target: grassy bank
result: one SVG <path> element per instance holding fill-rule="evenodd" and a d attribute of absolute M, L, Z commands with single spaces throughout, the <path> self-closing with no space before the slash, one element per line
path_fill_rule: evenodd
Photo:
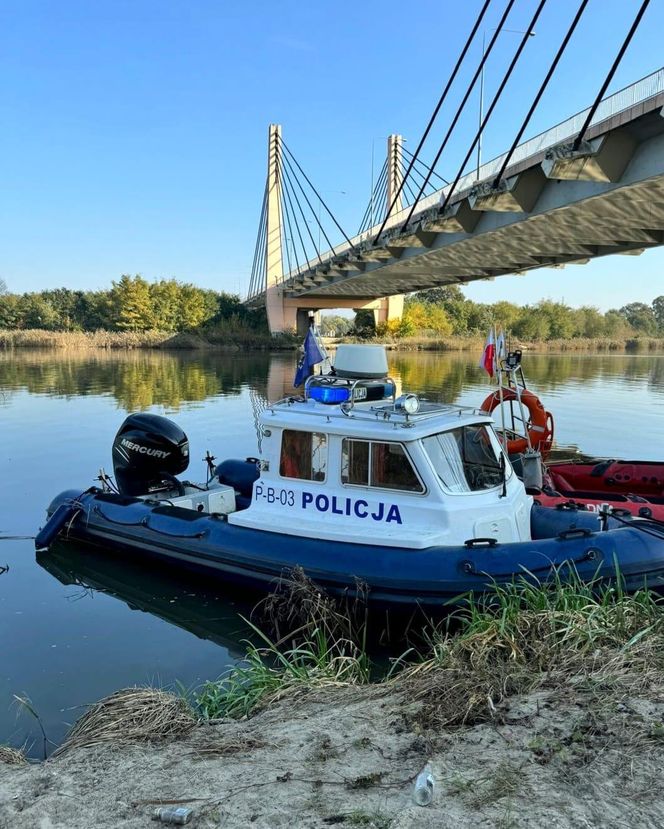
<path fill-rule="evenodd" d="M 249 716 L 255 711 L 305 689 L 376 683 L 398 687 L 407 684 L 414 698 L 429 700 L 433 719 L 443 725 L 466 723 L 492 716 L 492 706 L 507 694 L 528 692 L 544 681 L 590 671 L 596 679 L 627 670 L 633 682 L 647 684 L 653 672 L 664 668 L 664 601 L 649 590 L 625 595 L 619 587 L 590 585 L 556 579 L 546 584 L 531 584 L 521 580 L 499 588 L 487 597 L 472 597 L 442 622 L 421 624 L 413 646 L 386 670 L 373 668 L 366 646 L 370 622 L 368 616 L 340 610 L 313 585 L 297 578 L 270 611 L 270 626 L 274 628 L 274 607 L 289 609 L 275 615 L 288 618 L 295 630 L 272 639 L 255 627 L 259 643 L 249 645 L 245 662 L 217 681 L 206 683 L 195 695 L 196 712 L 205 718 Z"/>
<path fill-rule="evenodd" d="M 186 333 L 150 331 L 140 332 L 116 332 L 103 330 L 92 332 L 56 332 L 37 329 L 15 330 L 0 330 L 0 349 L 40 349 L 69 350 L 94 349 L 211 349 L 235 351 L 240 350 L 291 350 L 300 346 L 302 338 L 293 334 L 273 337 L 268 332 L 239 324 L 221 324 Z M 664 351 L 664 338 L 632 337 L 621 339 L 583 338 L 542 341 L 512 341 L 511 347 L 534 352 L 657 352 Z M 382 344 L 392 351 L 480 352 L 486 340 L 480 336 L 441 336 L 383 337 L 372 339 L 349 337 L 323 339 L 333 349 L 340 343 Z"/>
<path fill-rule="evenodd" d="M 262 625 L 270 634 L 258 630 L 242 664 L 188 699 L 152 689 L 123 690 L 95 705 L 80 719 L 55 757 L 44 766 L 29 766 L 13 752 L 0 761 L 0 786 L 6 794 L 0 817 L 16 829 L 29 829 L 41 821 L 76 829 L 119 825 L 140 829 L 157 804 L 178 804 L 193 809 L 197 826 L 361 826 L 381 829 L 500 827 L 664 826 L 664 799 L 659 782 L 664 771 L 664 609 L 660 600 L 646 591 L 628 596 L 613 588 L 592 590 L 582 584 L 511 585 L 498 592 L 492 601 L 472 599 L 446 622 L 420 629 L 411 648 L 387 670 L 372 667 L 365 647 L 369 618 L 357 607 L 340 609 L 300 579 L 293 589 L 262 607 Z M 427 763 L 437 783 L 432 805 L 424 809 L 412 804 L 413 780 Z M 75 779 L 76 798 L 68 790 Z"/>
<path fill-rule="evenodd" d="M 179 333 L 152 331 L 136 332 L 116 332 L 103 330 L 92 332 L 56 332 L 37 329 L 15 330 L 0 330 L 0 349 L 44 349 L 67 350 L 96 349 L 135 349 L 146 348 L 190 350 L 199 349 L 213 349 L 234 351 L 243 350 L 269 350 L 292 349 L 299 345 L 301 339 L 290 336 L 271 337 L 269 333 L 242 326 L 216 326 L 191 333 Z"/>
<path fill-rule="evenodd" d="M 555 576 L 545 584 L 518 579 L 482 596 L 470 595 L 442 619 L 412 618 L 402 632 L 411 643 L 401 655 L 375 666 L 367 643 L 385 639 L 384 617 L 371 615 L 363 598 L 339 604 L 312 582 L 300 570 L 255 608 L 252 616 L 261 622 L 245 621 L 253 633 L 242 662 L 222 676 L 176 698 L 162 690 L 145 689 L 145 698 L 128 690 L 92 707 L 74 726 L 60 752 L 74 745 L 122 740 L 122 721 L 144 728 L 146 738 L 186 726 L 192 720 L 245 719 L 279 701 L 314 690 L 371 685 L 399 688 L 406 684 L 414 698 L 430 699 L 435 720 L 444 725 L 474 722 L 492 716 L 494 704 L 508 694 L 530 691 L 541 682 L 573 675 L 620 678 L 644 686 L 664 668 L 664 597 L 644 589 L 628 595 L 617 585 L 584 583 L 574 578 Z"/>
<path fill-rule="evenodd" d="M 590 338 L 557 339 L 545 341 L 522 341 L 512 338 L 511 348 L 532 352 L 564 352 L 571 351 L 596 353 L 617 352 L 664 352 L 664 338 L 631 337 L 616 339 Z M 408 351 L 479 352 L 484 348 L 485 338 L 477 336 L 415 336 L 402 338 L 384 337 L 372 339 L 361 339 L 353 337 L 336 338 L 335 344 L 344 342 L 384 344 L 389 350 Z"/>

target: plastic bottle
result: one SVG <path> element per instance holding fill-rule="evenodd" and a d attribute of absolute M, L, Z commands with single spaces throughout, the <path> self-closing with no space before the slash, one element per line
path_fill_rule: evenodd
<path fill-rule="evenodd" d="M 153 811 L 152 819 L 161 821 L 163 823 L 167 823 L 181 825 L 187 824 L 190 820 L 193 813 L 192 809 L 185 807 L 166 806 L 157 808 Z"/>
<path fill-rule="evenodd" d="M 433 798 L 435 782 L 430 764 L 427 764 L 418 775 L 415 781 L 413 793 L 413 799 L 416 804 L 420 806 L 427 806 L 431 804 Z"/>

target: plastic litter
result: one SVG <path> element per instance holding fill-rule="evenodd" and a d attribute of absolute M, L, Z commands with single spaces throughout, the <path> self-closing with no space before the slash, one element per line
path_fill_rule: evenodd
<path fill-rule="evenodd" d="M 426 806 L 430 805 L 433 799 L 435 782 L 430 764 L 427 764 L 418 775 L 415 781 L 413 793 L 413 799 L 416 804 L 420 806 Z"/>
<path fill-rule="evenodd" d="M 156 808 L 153 812 L 151 819 L 160 821 L 163 823 L 181 825 L 188 824 L 193 814 L 193 809 L 185 807 L 179 807 L 167 806 Z"/>

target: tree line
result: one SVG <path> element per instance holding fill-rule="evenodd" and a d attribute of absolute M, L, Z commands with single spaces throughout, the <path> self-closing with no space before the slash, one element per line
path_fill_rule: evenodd
<path fill-rule="evenodd" d="M 466 298 L 457 285 L 420 291 L 406 298 L 402 318 L 375 327 L 372 312 L 358 312 L 354 320 L 336 316 L 322 316 L 321 333 L 336 336 L 352 335 L 405 337 L 421 335 L 462 336 L 484 335 L 492 325 L 499 325 L 521 340 L 542 341 L 558 339 L 593 338 L 664 337 L 664 295 L 659 296 L 650 304 L 634 302 L 603 313 L 593 306 L 574 308 L 564 303 L 546 299 L 534 304 L 521 306 L 506 300 L 490 304 L 478 303 Z M 185 331 L 231 319 L 253 328 L 266 329 L 265 312 L 248 310 L 237 295 L 206 289 L 172 279 L 149 282 L 139 275 L 124 275 L 107 290 L 87 291 L 59 288 L 20 294 L 10 292 L 0 278 L 0 330 L 43 329 L 51 331 Z"/>
<path fill-rule="evenodd" d="M 206 324 L 233 317 L 259 325 L 264 322 L 264 315 L 248 311 L 236 295 L 201 288 L 172 279 L 149 282 L 139 275 L 122 275 L 109 290 L 87 291 L 60 288 L 20 294 L 10 292 L 0 279 L 0 328 L 13 330 L 22 329 L 43 329 L 51 331 L 143 331 L 156 330 L 174 332 L 194 329 Z"/>
<path fill-rule="evenodd" d="M 375 326 L 375 333 L 380 336 L 391 335 L 398 338 L 419 335 L 485 335 L 491 326 L 499 326 L 521 340 L 540 341 L 581 338 L 627 338 L 636 336 L 664 337 L 664 295 L 656 297 L 651 304 L 636 302 L 603 312 L 592 306 L 575 308 L 546 298 L 534 304 L 520 306 L 508 301 L 500 301 L 492 304 L 478 303 L 466 298 L 458 286 L 447 286 L 418 292 L 406 298 L 402 318 Z M 355 333 L 368 334 L 372 324 L 372 312 L 358 312 L 353 323 Z"/>

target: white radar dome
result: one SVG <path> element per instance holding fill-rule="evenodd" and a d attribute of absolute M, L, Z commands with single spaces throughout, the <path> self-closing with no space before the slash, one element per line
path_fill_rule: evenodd
<path fill-rule="evenodd" d="M 374 345 L 343 344 L 338 347 L 334 362 L 334 368 L 337 376 L 344 378 L 377 379 L 383 378 L 388 374 L 387 358 L 384 346 Z"/>

